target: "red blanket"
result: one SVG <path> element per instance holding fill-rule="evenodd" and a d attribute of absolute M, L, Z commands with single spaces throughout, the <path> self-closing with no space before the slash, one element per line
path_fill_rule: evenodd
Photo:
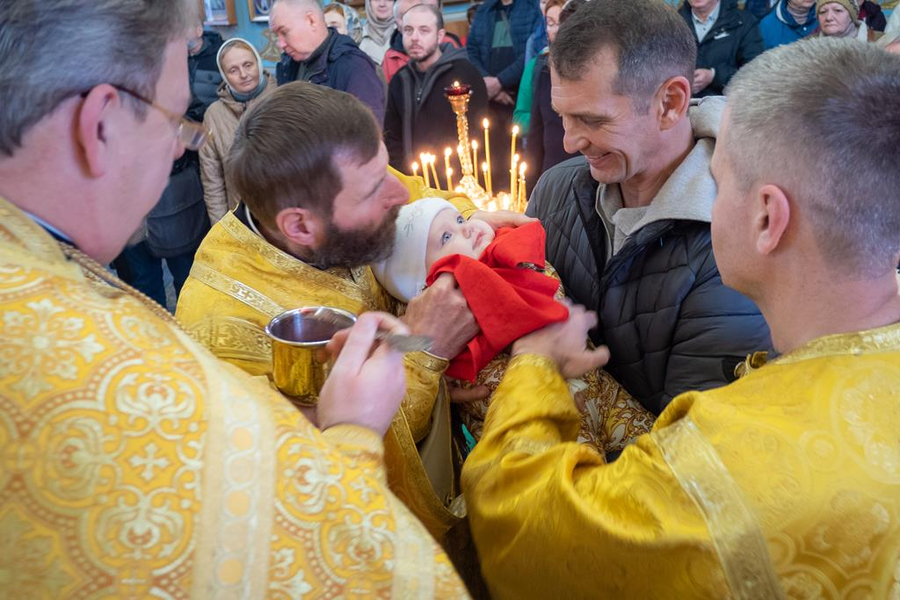
<path fill-rule="evenodd" d="M 552 323 L 564 321 L 568 316 L 568 310 L 553 298 L 560 284 L 557 280 L 519 264 L 530 263 L 543 269 L 545 262 L 545 230 L 538 221 L 516 228 L 505 228 L 498 231 L 494 240 L 477 260 L 459 255 L 444 257 L 433 264 L 426 281 L 429 286 L 443 273 L 452 273 L 482 331 L 471 340 L 465 350 L 451 361 L 446 375 L 474 382 L 479 371 L 500 352 L 519 337 Z"/>

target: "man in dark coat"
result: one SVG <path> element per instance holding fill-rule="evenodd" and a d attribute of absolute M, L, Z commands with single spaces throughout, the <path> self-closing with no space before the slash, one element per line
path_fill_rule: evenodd
<path fill-rule="evenodd" d="M 207 108 L 214 102 L 218 100 L 218 88 L 222 81 L 222 76 L 219 70 L 216 58 L 223 41 L 221 35 L 215 32 L 203 30 L 202 24 L 198 24 L 194 36 L 188 42 L 188 55 L 189 77 L 192 94 L 191 104 L 187 112 L 187 117 L 198 122 L 202 122 Z"/>
<path fill-rule="evenodd" d="M 542 176 L 530 199 L 527 213 L 541 220 L 547 232 L 547 260 L 556 267 L 568 296 L 599 314 L 600 325 L 591 333 L 594 342 L 608 345 L 611 355 L 607 370 L 650 411 L 659 414 L 678 393 L 721 386 L 735 379 L 735 368 L 749 353 L 771 347 L 767 325 L 753 301 L 722 284 L 711 245 L 710 222 L 717 188 L 708 169 L 725 100 L 715 97 L 692 102 L 690 89 L 696 58 L 696 44 L 689 28 L 673 7 L 651 0 L 633 0 L 629 3 L 587 2 L 561 26 L 553 47 L 553 104 L 564 120 L 566 151 L 584 154 L 550 169 Z"/>
<path fill-rule="evenodd" d="M 757 20 L 752 14 L 738 8 L 736 0 L 687 0 L 679 11 L 693 33 L 698 47 L 697 61 L 692 84 L 693 96 L 722 95 L 725 86 L 738 69 L 765 51 Z"/>
<path fill-rule="evenodd" d="M 456 82 L 470 85 L 472 90 L 468 113 L 469 123 L 480 123 L 486 114 L 488 101 L 487 94 L 481 75 L 468 60 L 466 51 L 440 41 L 444 36 L 443 17 L 435 6 L 422 4 L 413 7 L 404 15 L 402 33 L 405 50 L 412 60 L 395 75 L 389 85 L 387 106 L 384 124 L 384 140 L 389 153 L 391 166 L 401 171 L 407 171 L 420 152 L 428 151 L 440 156 L 446 146 L 456 150 L 457 140 L 456 118 L 444 94 L 444 88 Z"/>
<path fill-rule="evenodd" d="M 379 122 L 384 120 L 385 88 L 376 71 L 376 64 L 350 38 L 325 25 L 323 9 L 316 0 L 275 0 L 270 12 L 270 28 L 277 35 L 279 48 L 284 52 L 276 70 L 276 78 L 279 85 L 293 81 L 306 81 L 349 93 L 355 96 L 370 108 Z"/>

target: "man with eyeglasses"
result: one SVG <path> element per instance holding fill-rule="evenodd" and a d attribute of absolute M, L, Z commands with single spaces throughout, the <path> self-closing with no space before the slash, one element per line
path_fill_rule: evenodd
<path fill-rule="evenodd" d="M 195 253 L 210 226 L 200 174 L 198 151 L 187 147 L 185 153 L 173 162 L 168 183 L 159 201 L 113 263 L 120 278 L 147 295 L 164 307 L 168 305 L 163 262 L 171 275 L 175 298 L 179 295 L 193 263 Z M 206 110 L 216 96 L 209 94 L 209 71 L 198 67 L 199 62 L 209 62 L 210 52 L 215 70 L 215 50 L 222 42 L 218 34 L 205 35 L 199 20 L 189 34 L 196 37 L 199 29 L 201 49 L 194 55 L 197 37 L 188 39 L 188 68 L 192 99 L 186 114 L 187 120 L 202 121 Z M 221 76 L 216 69 L 216 79 L 221 82 Z"/>
<path fill-rule="evenodd" d="M 241 598 L 284 597 L 467 597 L 445 554 L 386 486 L 381 441 L 406 389 L 401 354 L 374 341 L 378 328 L 405 334 L 406 327 L 388 314 L 365 314 L 351 331 L 320 396 L 317 429 L 270 387 L 219 361 L 190 338 L 164 309 L 126 285 L 105 269 L 159 199 L 174 159 L 203 143 L 203 130 L 181 119 L 189 104 L 186 37 L 193 0 L 21 0 L 0 3 L 0 48 L 18 51 L 0 53 L 0 348 L 0 526 L 4 545 L 0 597 Z M 390 377 L 390 385 L 372 385 L 374 374 Z"/>

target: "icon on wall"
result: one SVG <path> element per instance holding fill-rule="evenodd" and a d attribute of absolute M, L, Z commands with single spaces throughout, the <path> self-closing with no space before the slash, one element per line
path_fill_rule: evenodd
<path fill-rule="evenodd" d="M 269 18 L 269 13 L 271 4 L 270 0 L 248 0 L 249 13 L 252 21 L 257 22 L 268 22 Z"/>
<path fill-rule="evenodd" d="M 277 45 L 277 35 L 269 29 L 267 29 L 262 33 L 266 40 L 266 46 L 260 51 L 260 55 L 263 60 L 277 63 L 281 58 L 281 51 Z"/>
<path fill-rule="evenodd" d="M 236 25 L 237 21 L 235 11 L 234 0 L 198 0 L 203 20 L 204 25 L 213 25 L 217 26 L 230 25 Z"/>

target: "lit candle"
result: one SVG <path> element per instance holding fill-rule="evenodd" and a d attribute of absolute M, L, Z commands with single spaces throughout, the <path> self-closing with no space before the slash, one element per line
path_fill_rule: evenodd
<path fill-rule="evenodd" d="M 512 128 L 511 143 L 511 150 L 510 154 L 511 164 L 514 169 L 516 167 L 512 164 L 512 160 L 516 152 L 516 142 L 519 131 L 519 127 L 517 125 Z"/>
<path fill-rule="evenodd" d="M 446 177 L 448 184 L 448 191 L 450 191 L 454 190 L 453 179 L 452 180 L 453 172 L 454 172 L 452 168 L 448 166 L 446 169 Z"/>
<path fill-rule="evenodd" d="M 452 154 L 452 149 L 448 146 L 444 151 L 444 160 L 445 174 L 451 172 L 450 162 L 450 158 Z M 452 191 L 453 187 L 450 181 L 449 175 L 447 175 L 448 191 Z"/>
<path fill-rule="evenodd" d="M 425 187 L 431 187 L 429 180 L 428 161 L 426 153 L 420 153 L 420 160 L 422 167 L 423 172 L 423 176 Z"/>
<path fill-rule="evenodd" d="M 412 170 L 412 174 L 414 177 L 418 176 L 419 163 L 415 161 L 414 161 L 411 166 Z"/>
<path fill-rule="evenodd" d="M 485 149 L 485 159 L 488 166 L 487 170 L 485 172 L 485 182 L 487 186 L 488 195 L 493 197 L 492 184 L 491 163 L 489 137 L 489 120 L 484 117 L 482 124 L 483 125 Z"/>
<path fill-rule="evenodd" d="M 524 212 L 527 199 L 525 187 L 526 187 L 525 179 L 526 163 L 522 162 L 519 167 L 518 197 L 517 200 L 517 210 L 520 212 Z"/>
<path fill-rule="evenodd" d="M 472 140 L 471 143 L 473 159 L 472 166 L 473 164 L 473 173 L 475 178 L 476 186 L 478 183 L 478 172 L 477 168 L 478 162 L 478 140 Z"/>
<path fill-rule="evenodd" d="M 512 202 L 517 198 L 517 170 L 519 158 L 519 154 L 513 154 L 512 156 L 510 174 L 510 191 L 509 195 Z"/>
<path fill-rule="evenodd" d="M 429 166 L 434 179 L 434 185 L 435 189 L 440 190 L 441 188 L 435 165 L 436 163 L 436 156 L 433 154 L 429 154 Z"/>
<path fill-rule="evenodd" d="M 457 81 L 454 81 L 452 85 L 444 88 L 445 94 L 448 96 L 460 96 L 468 94 L 471 88 L 471 86 L 467 84 L 461 84 Z"/>

